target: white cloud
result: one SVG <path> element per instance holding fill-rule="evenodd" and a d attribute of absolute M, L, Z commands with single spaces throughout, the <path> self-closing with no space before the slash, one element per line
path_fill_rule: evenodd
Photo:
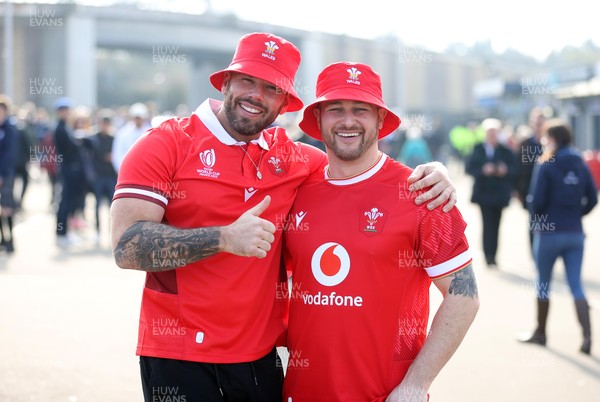
<path fill-rule="evenodd" d="M 347 34 L 353 36 L 372 38 L 393 32 L 408 44 L 417 44 L 438 51 L 443 50 L 449 43 L 458 42 L 470 45 L 478 41 L 491 40 L 494 48 L 501 51 L 509 46 L 541 59 L 551 51 L 569 45 L 580 46 L 586 39 L 592 39 L 600 46 L 600 32 L 589 2 L 582 0 L 572 0 L 555 3 L 521 0 L 506 0 L 502 2 L 478 2 L 465 0 L 397 2 L 386 0 L 369 0 L 358 2 L 331 0 L 304 0 L 296 3 L 271 0 L 257 0 L 250 2 L 243 0 L 228 0 L 226 5 L 241 18 L 304 29 Z M 222 10 L 226 3 L 219 3 Z"/>

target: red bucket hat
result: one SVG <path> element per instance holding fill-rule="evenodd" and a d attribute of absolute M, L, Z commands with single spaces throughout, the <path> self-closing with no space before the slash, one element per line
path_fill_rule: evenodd
<path fill-rule="evenodd" d="M 299 125 L 302 130 L 315 139 L 322 140 L 321 134 L 314 111 L 318 104 L 325 101 L 340 100 L 354 100 L 369 103 L 385 109 L 387 113 L 378 137 L 380 139 L 388 135 L 398 128 L 401 122 L 400 118 L 386 106 L 382 98 L 382 89 L 380 77 L 370 66 L 358 63 L 339 62 L 328 65 L 318 76 L 316 90 L 317 99 L 304 110 L 303 118 Z"/>
<path fill-rule="evenodd" d="M 226 71 L 238 72 L 270 82 L 283 90 L 288 96 L 288 104 L 287 111 L 299 111 L 304 105 L 294 89 L 294 78 L 301 60 L 300 52 L 292 43 L 276 35 L 265 33 L 251 33 L 242 37 L 238 43 L 232 62 L 226 69 L 213 73 L 210 77 L 211 84 L 220 92 Z"/>

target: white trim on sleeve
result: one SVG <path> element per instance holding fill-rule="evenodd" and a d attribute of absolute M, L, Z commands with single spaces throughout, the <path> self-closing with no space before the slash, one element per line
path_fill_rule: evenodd
<path fill-rule="evenodd" d="M 136 194 L 152 198 L 157 200 L 164 204 L 165 206 L 168 205 L 168 200 L 166 197 L 151 191 L 137 188 L 125 187 L 115 190 L 115 195 L 130 194 Z"/>
<path fill-rule="evenodd" d="M 451 259 L 431 267 L 425 269 L 425 270 L 430 278 L 438 277 L 451 272 L 456 269 L 464 265 L 472 259 L 471 253 L 469 249 Z"/>

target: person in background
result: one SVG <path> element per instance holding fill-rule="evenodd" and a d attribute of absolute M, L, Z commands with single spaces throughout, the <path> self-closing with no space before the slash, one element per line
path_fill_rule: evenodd
<path fill-rule="evenodd" d="M 398 156 L 402 147 L 402 144 L 406 141 L 405 134 L 399 130 L 394 131 L 379 141 L 378 142 L 378 146 L 381 151 L 388 155 L 398 161 Z"/>
<path fill-rule="evenodd" d="M 98 114 L 99 126 L 98 132 L 85 140 L 85 147 L 89 149 L 93 164 L 95 179 L 92 184 L 95 197 L 95 216 L 96 242 L 100 242 L 100 206 L 105 199 L 109 206 L 112 202 L 117 179 L 117 175 L 112 164 L 112 147 L 114 138 L 113 135 L 112 114 L 107 110 L 103 110 Z"/>
<path fill-rule="evenodd" d="M 57 224 L 56 228 L 57 244 L 60 247 L 66 247 L 71 245 L 76 242 L 76 238 L 72 236 L 68 236 L 68 218 L 74 211 L 77 205 L 79 191 L 86 186 L 85 175 L 81 159 L 81 155 L 77 141 L 74 137 L 69 121 L 73 104 L 71 99 L 67 98 L 60 98 L 55 101 L 55 107 L 58 117 L 58 122 L 54 132 L 54 142 L 56 149 L 57 160 L 60 165 L 61 191 L 60 200 L 57 213 Z"/>
<path fill-rule="evenodd" d="M 46 109 L 39 107 L 36 112 L 35 125 L 37 141 L 36 154 L 36 158 L 39 162 L 40 168 L 43 172 L 46 172 L 50 185 L 50 208 L 52 212 L 56 213 L 59 206 L 61 188 L 60 181 L 60 163 L 62 160 L 62 156 L 57 155 L 54 134 L 50 124 L 50 119 Z"/>
<path fill-rule="evenodd" d="M 73 128 L 72 132 L 79 156 L 80 165 L 83 172 L 84 182 L 76 191 L 75 202 L 69 216 L 68 224 L 70 228 L 80 231 L 84 231 L 87 227 L 85 216 L 87 197 L 88 193 L 93 193 L 96 180 L 95 168 L 93 163 L 91 150 L 85 145 L 92 133 L 92 114 L 90 109 L 86 107 L 78 107 L 73 110 Z"/>
<path fill-rule="evenodd" d="M 484 255 L 488 267 L 493 268 L 497 267 L 496 257 L 498 245 L 500 223 L 503 209 L 509 204 L 512 194 L 514 176 L 516 171 L 516 164 L 512 151 L 498 141 L 498 135 L 502 126 L 500 120 L 490 118 L 483 121 L 481 125 L 485 134 L 485 141 L 475 146 L 466 166 L 466 172 L 474 178 L 471 201 L 479 205 L 481 210 L 483 235 L 482 239 Z"/>
<path fill-rule="evenodd" d="M 15 206 L 17 210 L 21 209 L 24 197 L 28 188 L 30 176 L 29 171 L 31 159 L 35 160 L 36 156 L 37 140 L 36 135 L 35 116 L 36 108 L 33 103 L 27 101 L 19 110 L 17 114 L 18 146 L 15 170 L 15 178 L 20 179 L 20 187 L 17 193 L 19 197 L 15 197 Z"/>
<path fill-rule="evenodd" d="M 533 247 L 538 276 L 536 285 L 537 293 L 537 327 L 531 336 L 524 338 L 523 342 L 546 345 L 546 324 L 550 301 L 550 288 L 553 268 L 557 259 L 561 257 L 564 263 L 568 284 L 574 299 L 577 317 L 582 328 L 583 338 L 580 351 L 589 355 L 591 351 L 591 328 L 588 303 L 582 285 L 581 274 L 585 237 L 582 224 L 582 217 L 590 212 L 597 203 L 597 191 L 589 169 L 579 153 L 572 145 L 572 133 L 570 127 L 558 119 L 550 119 L 544 126 L 541 141 L 545 149 L 533 171 L 531 187 L 528 197 L 534 235 Z"/>
<path fill-rule="evenodd" d="M 136 141 L 150 128 L 150 115 L 148 107 L 142 103 L 135 103 L 130 106 L 128 113 L 131 120 L 118 130 L 114 137 L 112 152 L 112 163 L 115 171 L 118 172 L 120 168 L 123 159 L 125 155 Z"/>
<path fill-rule="evenodd" d="M 11 101 L 7 96 L 0 94 L 0 246 L 8 253 L 14 253 L 13 222 L 13 218 L 15 209 L 14 190 L 15 167 L 16 163 L 16 156 L 18 149 L 18 135 L 17 130 L 10 118 L 10 113 Z"/>
<path fill-rule="evenodd" d="M 432 160 L 437 160 L 447 165 L 451 153 L 450 146 L 448 139 L 448 129 L 444 127 L 442 118 L 438 115 L 434 115 L 431 119 L 431 123 L 426 123 L 426 125 L 423 129 L 423 136 L 427 144 L 432 156 Z"/>
<path fill-rule="evenodd" d="M 418 165 L 430 162 L 433 158 L 427 142 L 423 136 L 423 130 L 417 126 L 411 126 L 406 131 L 406 139 L 403 144 L 398 156 L 398 161 L 409 167 L 414 168 Z"/>
<path fill-rule="evenodd" d="M 542 108 L 536 107 L 529 112 L 529 121 L 530 135 L 519 143 L 516 154 L 515 154 L 517 166 L 515 181 L 515 188 L 517 196 L 523 207 L 529 210 L 527 196 L 529 193 L 533 169 L 537 162 L 543 151 L 541 143 L 542 131 L 543 125 L 545 121 L 545 116 Z M 530 247 L 533 256 L 533 232 L 531 229 L 532 216 L 529 216 L 529 239 Z"/>
<path fill-rule="evenodd" d="M 448 134 L 449 143 L 454 151 L 455 156 L 466 165 L 466 162 L 473 151 L 474 147 L 480 140 L 477 130 L 477 125 L 475 121 L 470 121 L 464 126 L 456 126 L 451 129 Z"/>

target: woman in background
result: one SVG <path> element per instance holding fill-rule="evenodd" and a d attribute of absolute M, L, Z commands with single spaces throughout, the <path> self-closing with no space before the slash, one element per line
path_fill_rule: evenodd
<path fill-rule="evenodd" d="M 584 244 L 584 236 L 582 224 L 582 216 L 590 212 L 597 203 L 597 191 L 590 172 L 578 151 L 572 146 L 572 131 L 562 120 L 554 119 L 547 122 L 543 132 L 542 142 L 544 152 L 535 168 L 528 198 L 534 234 L 533 246 L 538 274 L 537 287 L 537 315 L 538 325 L 534 333 L 524 342 L 545 345 L 546 341 L 545 329 L 549 306 L 550 286 L 553 266 L 558 257 L 562 257 L 566 271 L 569 286 L 574 298 L 577 316 L 583 331 L 583 341 L 580 351 L 586 354 L 591 353 L 591 329 L 588 304 L 582 287 L 581 274 Z"/>

